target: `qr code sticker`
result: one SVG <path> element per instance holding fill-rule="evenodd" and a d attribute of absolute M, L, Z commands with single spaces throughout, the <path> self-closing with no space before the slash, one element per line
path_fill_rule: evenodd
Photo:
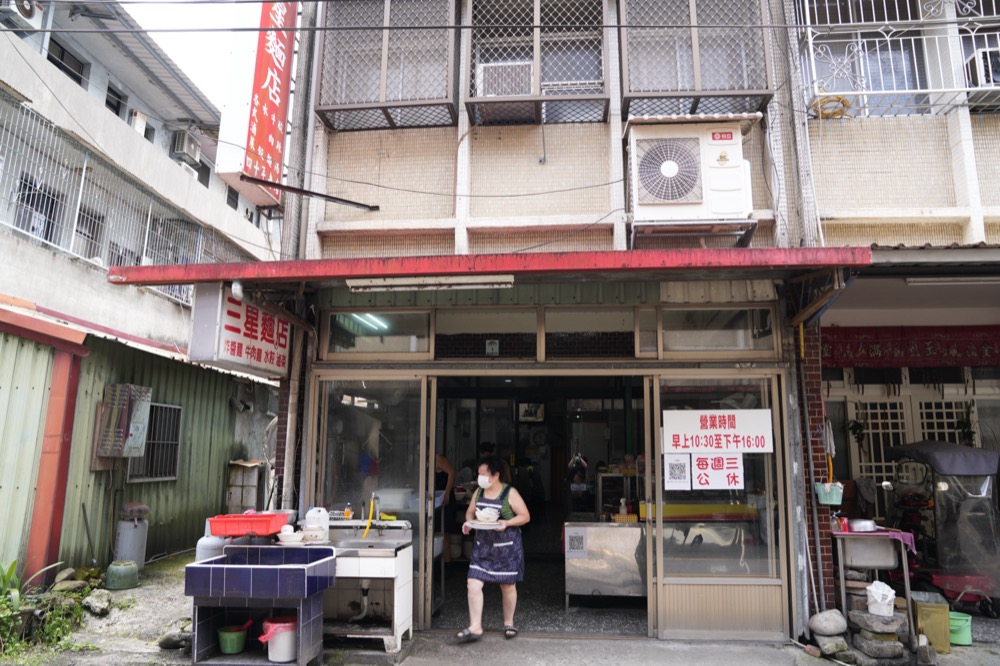
<path fill-rule="evenodd" d="M 667 475 L 669 481 L 685 481 L 689 477 L 687 464 L 683 462 L 671 462 L 667 464 Z"/>
<path fill-rule="evenodd" d="M 568 550 L 575 551 L 579 551 L 585 549 L 585 542 L 583 534 L 570 534 L 568 537 Z"/>

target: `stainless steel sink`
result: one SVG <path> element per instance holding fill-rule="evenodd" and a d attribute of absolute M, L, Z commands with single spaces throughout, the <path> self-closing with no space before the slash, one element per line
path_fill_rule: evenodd
<path fill-rule="evenodd" d="M 331 543 L 336 549 L 336 557 L 394 557 L 399 549 L 412 545 L 410 540 L 380 537 L 370 537 L 366 539 L 357 538 L 341 539 L 333 538 Z"/>

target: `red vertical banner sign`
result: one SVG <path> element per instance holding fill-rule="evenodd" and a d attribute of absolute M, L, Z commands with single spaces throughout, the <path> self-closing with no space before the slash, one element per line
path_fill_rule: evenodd
<path fill-rule="evenodd" d="M 294 29 L 297 12 L 297 2 L 264 2 L 262 10 L 254 76 L 244 165 L 243 170 L 247 175 L 277 183 L 281 181 L 285 137 L 291 75 Z M 280 200 L 280 192 L 273 188 L 264 188 L 276 201 Z"/>

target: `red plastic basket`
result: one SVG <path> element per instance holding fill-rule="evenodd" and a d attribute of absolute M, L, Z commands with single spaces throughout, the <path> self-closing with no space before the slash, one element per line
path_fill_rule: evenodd
<path fill-rule="evenodd" d="M 238 537 L 253 534 L 264 536 L 278 533 L 283 525 L 287 524 L 287 515 L 280 514 L 241 514 L 221 515 L 209 519 L 210 529 L 212 536 L 223 536 Z"/>

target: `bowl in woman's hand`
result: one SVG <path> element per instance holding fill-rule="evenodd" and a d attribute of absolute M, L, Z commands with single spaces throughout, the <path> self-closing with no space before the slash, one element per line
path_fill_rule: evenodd
<path fill-rule="evenodd" d="M 494 509 L 477 509 L 475 513 L 477 520 L 488 523 L 496 522 L 499 518 L 499 512 Z"/>

